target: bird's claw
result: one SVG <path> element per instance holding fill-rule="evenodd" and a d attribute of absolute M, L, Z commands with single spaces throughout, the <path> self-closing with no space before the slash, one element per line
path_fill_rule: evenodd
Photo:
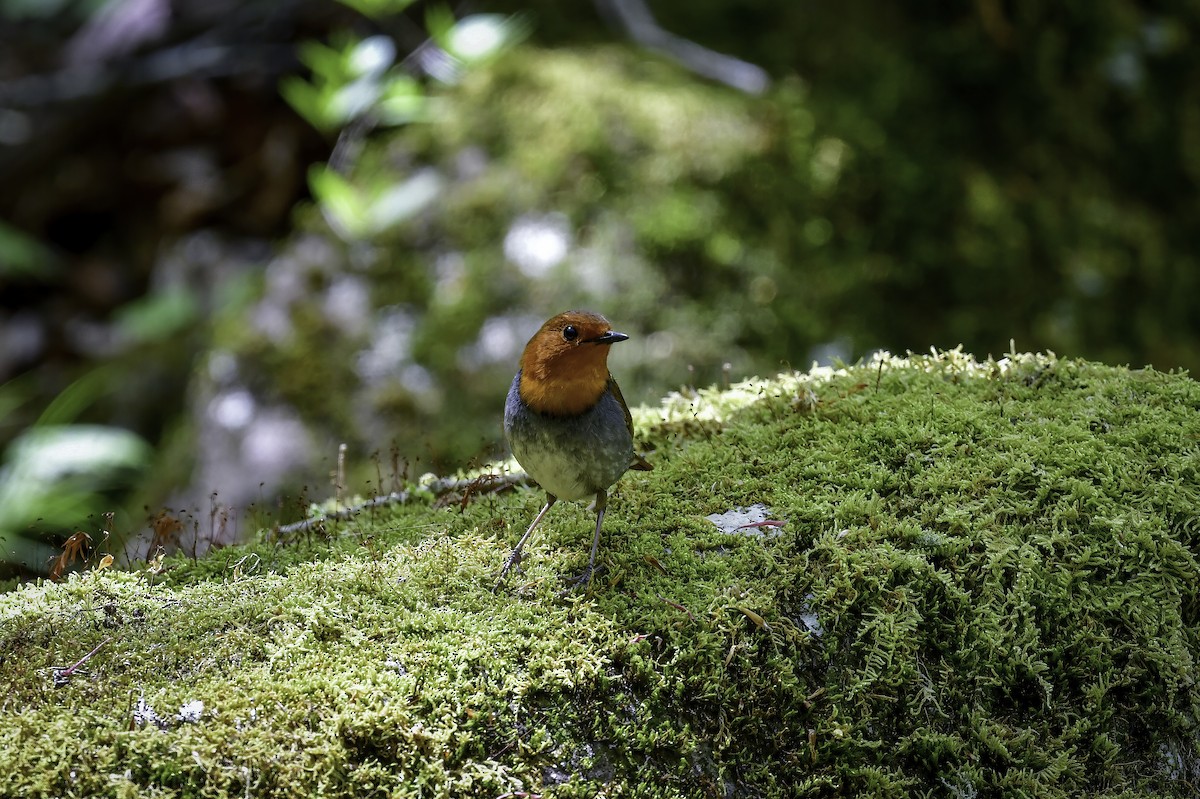
<path fill-rule="evenodd" d="M 492 590 L 494 593 L 498 591 L 508 573 L 515 569 L 517 573 L 523 573 L 520 564 L 524 554 L 518 551 L 514 551 L 506 560 L 504 565 L 498 576 L 495 584 Z"/>
<path fill-rule="evenodd" d="M 603 566 L 598 567 L 589 565 L 581 574 L 568 580 L 568 587 L 559 592 L 559 596 L 563 596 L 574 591 L 582 589 L 585 592 L 589 590 L 592 579 L 595 573 L 602 570 Z"/>

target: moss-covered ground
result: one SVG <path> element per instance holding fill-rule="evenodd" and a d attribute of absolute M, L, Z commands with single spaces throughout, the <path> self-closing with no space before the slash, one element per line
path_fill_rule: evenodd
<path fill-rule="evenodd" d="M 0 797 L 915 796 L 1195 796 L 1200 788 L 1200 566 L 1200 384 L 1185 376 L 1021 354 L 981 363 L 951 351 L 741 384 L 726 392 L 688 391 L 636 416 L 656 471 L 626 475 L 608 506 L 600 574 L 587 593 L 561 591 L 586 560 L 592 516 L 580 505 L 557 505 L 532 540 L 521 573 L 493 593 L 494 575 L 542 500 L 533 489 L 381 508 L 282 544 L 271 535 L 198 561 L 170 557 L 158 568 L 93 570 L 0 596 Z M 763 505 L 768 524 L 723 532 L 706 516 Z M 55 673 L 106 641 L 77 672 Z"/>

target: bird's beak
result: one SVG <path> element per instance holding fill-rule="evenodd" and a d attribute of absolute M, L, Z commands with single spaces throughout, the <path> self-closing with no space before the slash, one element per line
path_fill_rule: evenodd
<path fill-rule="evenodd" d="M 599 336 L 585 340 L 581 343 L 588 343 L 606 345 L 614 344 L 629 339 L 628 335 L 618 332 L 610 330 Z"/>

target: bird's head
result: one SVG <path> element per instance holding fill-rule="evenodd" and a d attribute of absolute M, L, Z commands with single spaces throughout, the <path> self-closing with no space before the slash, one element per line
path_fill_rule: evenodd
<path fill-rule="evenodd" d="M 528 342 L 521 359 L 520 396 L 536 412 L 560 416 L 576 415 L 585 411 L 597 402 L 607 386 L 610 376 L 607 364 L 609 345 L 626 340 L 628 335 L 614 331 L 606 318 L 594 312 L 577 310 L 562 313 L 548 320 Z"/>

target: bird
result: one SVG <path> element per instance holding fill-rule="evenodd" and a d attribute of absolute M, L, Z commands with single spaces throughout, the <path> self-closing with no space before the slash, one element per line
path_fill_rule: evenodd
<path fill-rule="evenodd" d="M 634 451 L 632 417 L 618 385 L 609 370 L 607 360 L 610 346 L 630 338 L 615 330 L 605 316 L 585 309 L 562 312 L 546 321 L 527 343 L 506 399 L 504 415 L 504 433 L 514 458 L 546 493 L 547 500 L 505 562 L 496 584 L 497 590 L 510 570 L 519 566 L 525 544 L 551 507 L 560 499 L 572 501 L 594 497 L 596 525 L 587 569 L 574 583 L 587 587 L 592 577 L 607 501 L 607 491 L 628 470 L 651 471 L 652 465 Z"/>

